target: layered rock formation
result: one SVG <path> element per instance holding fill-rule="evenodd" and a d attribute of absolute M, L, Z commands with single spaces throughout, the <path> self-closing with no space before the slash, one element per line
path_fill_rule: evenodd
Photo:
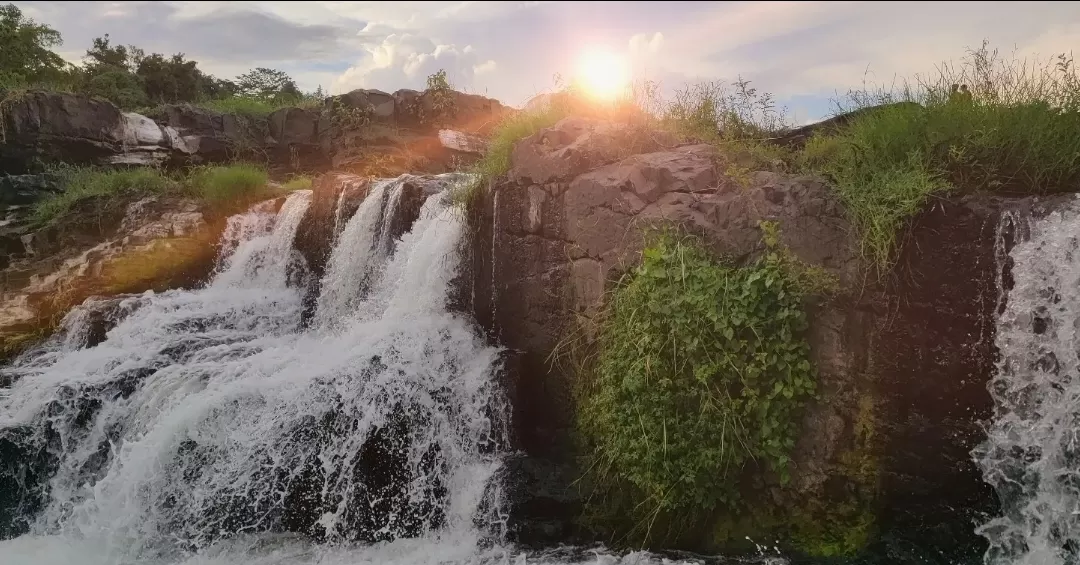
<path fill-rule="evenodd" d="M 616 124 L 570 117 L 516 145 L 508 177 L 489 187 L 473 247 L 473 310 L 491 335 L 510 350 L 516 438 L 527 456 L 514 464 L 519 481 L 514 516 L 521 540 L 544 543 L 585 535 L 572 522 L 580 503 L 574 483 L 584 471 L 576 466 L 572 427 L 572 372 L 552 361 L 561 339 L 588 323 L 613 281 L 639 261 L 644 229 L 659 222 L 679 225 L 701 236 L 716 253 L 741 262 L 757 256 L 763 248 L 759 219 L 778 223 L 784 245 L 805 264 L 818 266 L 837 277 L 838 289 L 826 299 L 809 304 L 811 357 L 818 373 L 819 396 L 804 409 L 791 483 L 784 488 L 766 476 L 756 508 L 783 507 L 779 518 L 788 542 L 808 551 L 830 552 L 877 543 L 875 553 L 916 560 L 932 556 L 965 559 L 980 555 L 984 544 L 971 525 L 997 505 L 970 458 L 970 451 L 982 436 L 979 421 L 990 416 L 991 400 L 985 388 L 994 364 L 993 334 L 1001 237 L 996 228 L 1003 210 L 1031 215 L 1054 205 L 1025 199 L 968 197 L 937 204 L 912 221 L 898 265 L 881 281 L 860 258 L 857 240 L 841 206 L 821 179 L 764 172 L 729 177 L 724 157 L 704 145 L 660 145 Z M 719 537 L 763 536 L 777 525 L 759 516 L 719 517 L 681 543 L 692 549 L 713 550 Z"/>
<path fill-rule="evenodd" d="M 194 284 L 204 279 L 212 267 L 216 252 L 216 243 L 224 226 L 223 218 L 209 214 L 196 202 L 184 199 L 149 197 L 131 203 L 117 215 L 86 214 L 92 220 L 82 223 L 72 221 L 23 234 L 19 240 L 23 248 L 9 253 L 6 266 L 0 270 L 0 359 L 17 352 L 29 343 L 49 333 L 67 310 L 90 297 L 173 288 Z"/>
<path fill-rule="evenodd" d="M 461 158 L 475 157 L 484 144 L 474 135 L 492 126 L 508 110 L 495 100 L 454 92 L 454 112 L 437 122 L 431 119 L 430 96 L 412 91 L 397 91 L 394 95 L 372 90 L 360 90 L 328 99 L 322 108 L 283 108 L 263 117 L 225 113 L 188 105 L 168 105 L 151 110 L 148 116 L 121 111 L 109 101 L 69 93 L 31 91 L 11 96 L 0 105 L 0 172 L 11 174 L 25 173 L 51 162 L 110 165 L 157 164 L 176 165 L 220 162 L 239 157 L 259 159 L 294 170 L 323 170 L 368 167 L 373 159 L 404 161 L 411 171 L 444 172 Z M 438 135 L 439 126 L 457 132 Z M 334 118 L 340 113 L 349 113 L 347 121 Z"/>

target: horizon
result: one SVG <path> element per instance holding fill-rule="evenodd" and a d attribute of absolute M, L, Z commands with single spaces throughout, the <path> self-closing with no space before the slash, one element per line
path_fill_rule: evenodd
<path fill-rule="evenodd" d="M 933 71 L 938 64 L 959 59 L 986 40 L 1005 55 L 1048 60 L 1058 53 L 1069 53 L 1080 37 L 1080 4 L 1042 2 L 1040 7 L 1014 2 L 985 3 L 973 11 L 968 3 L 764 2 L 660 3 L 448 2 L 98 2 L 13 2 L 28 16 L 61 32 L 64 42 L 55 51 L 71 63 L 80 64 L 93 38 L 109 34 L 114 44 L 131 45 L 162 54 L 184 53 L 207 73 L 229 79 L 255 67 L 270 67 L 287 72 L 305 92 L 321 87 L 332 95 L 366 87 L 390 92 L 404 88 L 422 89 L 427 76 L 442 67 L 457 90 L 491 97 L 519 109 L 534 96 L 554 90 L 557 76 L 573 79 L 583 57 L 598 52 L 625 62 L 630 80 L 658 80 L 667 94 L 680 86 L 705 80 L 735 81 L 740 76 L 760 91 L 771 93 L 795 126 L 831 116 L 835 99 L 854 87 L 883 85 Z"/>

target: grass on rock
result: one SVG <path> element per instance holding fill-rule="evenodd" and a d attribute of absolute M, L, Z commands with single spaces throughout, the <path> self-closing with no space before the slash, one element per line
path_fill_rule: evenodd
<path fill-rule="evenodd" d="M 70 215 L 80 202 L 93 201 L 97 210 L 104 210 L 145 196 L 168 195 L 192 197 L 203 201 L 212 206 L 223 206 L 259 198 L 268 198 L 274 195 L 268 184 L 268 176 L 265 169 L 256 165 L 240 163 L 231 165 L 199 167 L 184 174 L 172 173 L 156 168 L 141 168 L 110 170 L 91 167 L 59 166 L 50 171 L 59 178 L 60 191 L 37 202 L 33 209 L 31 218 L 34 224 L 42 226 L 58 221 Z"/>
<path fill-rule="evenodd" d="M 938 195 L 979 192 L 1042 194 L 1075 190 L 1080 184 L 1080 81 L 1071 58 L 1062 56 L 1048 62 L 1001 57 L 985 45 L 970 52 L 959 64 L 942 66 L 934 77 L 919 77 L 897 88 L 850 92 L 843 110 L 888 105 L 857 119 L 836 133 L 811 139 L 797 159 L 804 168 L 830 177 L 862 239 L 865 256 L 884 271 L 895 259 L 897 240 L 906 221 Z M 969 85 L 970 97 L 950 94 L 953 85 Z"/>

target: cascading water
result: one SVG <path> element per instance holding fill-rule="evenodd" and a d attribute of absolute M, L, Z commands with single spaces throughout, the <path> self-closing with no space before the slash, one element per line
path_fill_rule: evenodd
<path fill-rule="evenodd" d="M 290 563 L 537 563 L 591 560 L 632 563 L 654 562 L 646 553 L 567 558 L 564 553 L 516 554 L 502 543 L 499 476 L 503 456 L 506 409 L 496 382 L 499 351 L 483 341 L 469 320 L 446 309 L 463 227 L 444 192 L 426 199 L 411 230 L 395 241 L 382 241 L 397 182 L 380 181 L 339 235 L 321 284 L 314 325 L 301 323 L 307 268 L 291 242 L 312 197 L 310 190 L 294 192 L 276 213 L 268 202 L 229 220 L 216 273 L 204 287 L 88 303 L 72 311 L 59 334 L 0 373 L 0 520 L 0 563 L 47 565 L 54 563 Z M 88 326 L 105 315 L 117 324 L 93 344 Z"/>
<path fill-rule="evenodd" d="M 988 387 L 995 402 L 995 413 L 987 431 L 988 439 L 974 452 L 986 481 L 996 489 L 1004 513 L 978 528 L 991 544 L 985 558 L 988 565 L 1048 565 L 1080 563 L 1080 350 L 1080 200 L 1041 219 L 1026 221 L 1014 213 L 1003 216 L 998 243 L 999 273 L 1010 272 L 1012 284 L 1009 289 L 1006 276 L 998 280 L 1004 308 L 999 308 L 996 341 L 1000 354 L 996 372 Z M 1005 252 L 1005 236 L 1011 233 L 1017 241 L 1010 251 Z"/>

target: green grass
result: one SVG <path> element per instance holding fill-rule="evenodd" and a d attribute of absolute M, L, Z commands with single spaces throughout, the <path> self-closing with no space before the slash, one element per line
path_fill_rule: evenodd
<path fill-rule="evenodd" d="M 93 213 L 101 213 L 145 196 L 167 194 L 194 197 L 216 207 L 253 198 L 274 196 L 268 189 L 268 177 L 265 169 L 249 163 L 196 168 L 187 174 L 172 174 L 157 168 L 141 168 L 121 170 L 108 170 L 90 167 L 63 166 L 54 168 L 51 172 L 59 177 L 61 191 L 37 202 L 32 212 L 31 219 L 35 225 L 43 226 L 60 221 L 72 215 L 80 203 L 93 201 Z"/>
<path fill-rule="evenodd" d="M 266 100 L 258 98 L 242 96 L 235 96 L 226 98 L 210 100 L 195 103 L 196 106 L 224 113 L 236 114 L 251 117 L 265 117 L 279 109 L 288 108 L 312 108 L 317 107 L 322 103 L 314 98 L 309 98 L 277 100 Z"/>
<path fill-rule="evenodd" d="M 307 190 L 312 189 L 313 184 L 313 180 L 310 176 L 302 175 L 298 175 L 289 179 L 283 186 L 286 191 L 303 190 Z"/>
<path fill-rule="evenodd" d="M 1080 81 L 1070 58 L 1062 57 L 1048 62 L 1001 58 L 985 46 L 971 51 L 958 65 L 941 66 L 933 77 L 918 77 L 892 89 L 869 89 L 851 93 L 839 106 L 845 110 L 898 102 L 917 103 L 884 108 L 859 118 L 834 135 L 811 139 L 797 159 L 802 168 L 829 176 L 861 237 L 864 254 L 883 272 L 895 259 L 899 235 L 908 219 L 938 195 L 980 192 L 1043 194 L 1075 190 L 1080 183 Z M 971 100 L 950 99 L 951 84 L 970 85 Z"/>
<path fill-rule="evenodd" d="M 480 189 L 490 181 L 506 174 L 511 166 L 511 157 L 514 146 L 517 142 L 555 124 L 571 114 L 570 105 L 561 97 L 555 97 L 552 103 L 538 110 L 516 113 L 509 116 L 496 128 L 489 141 L 487 152 L 474 166 L 471 171 L 476 175 L 476 180 L 456 189 L 451 195 L 453 201 L 460 209 L 466 209 L 473 204 L 480 193 Z"/>
<path fill-rule="evenodd" d="M 52 169 L 60 178 L 61 192 L 39 201 L 34 207 L 31 218 L 36 225 L 45 225 L 68 215 L 78 203 L 94 199 L 101 205 L 141 195 L 160 194 L 180 188 L 181 184 L 158 169 L 139 169 L 104 171 L 88 167 L 75 167 L 66 166 Z"/>
<path fill-rule="evenodd" d="M 251 197 L 269 196 L 268 185 L 268 176 L 265 169 L 256 165 L 242 163 L 225 166 L 204 167 L 193 170 L 190 174 L 187 183 L 189 190 L 206 202 L 219 204 Z"/>

